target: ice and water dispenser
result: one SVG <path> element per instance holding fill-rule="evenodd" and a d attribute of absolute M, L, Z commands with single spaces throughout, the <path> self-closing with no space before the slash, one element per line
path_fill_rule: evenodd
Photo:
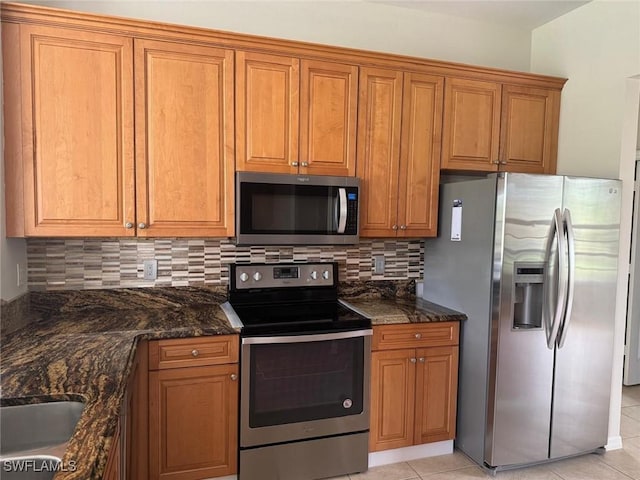
<path fill-rule="evenodd" d="M 542 315 L 544 284 L 544 263 L 522 262 L 514 262 L 514 296 L 513 329 L 533 329 L 542 328 Z"/>

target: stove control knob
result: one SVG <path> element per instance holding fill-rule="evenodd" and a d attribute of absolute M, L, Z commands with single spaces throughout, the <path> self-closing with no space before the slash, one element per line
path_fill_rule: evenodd
<path fill-rule="evenodd" d="M 245 282 L 249 279 L 249 275 L 245 272 L 242 272 L 239 277 L 241 281 L 241 282 Z"/>
<path fill-rule="evenodd" d="M 253 275 L 253 279 L 256 281 L 260 281 L 262 278 L 262 274 L 259 272 L 255 272 Z"/>
<path fill-rule="evenodd" d="M 327 270 L 325 270 L 322 274 L 323 279 L 328 280 L 330 277 L 330 272 Z"/>
<path fill-rule="evenodd" d="M 318 275 L 317 271 L 313 271 L 310 274 L 310 276 L 313 280 L 317 280 L 318 279 Z"/>

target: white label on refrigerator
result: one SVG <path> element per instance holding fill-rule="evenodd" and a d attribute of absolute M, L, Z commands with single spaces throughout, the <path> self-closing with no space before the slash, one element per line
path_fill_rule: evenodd
<path fill-rule="evenodd" d="M 461 235 L 462 213 L 462 206 L 460 205 L 455 206 L 455 202 L 452 208 L 451 227 L 451 241 L 461 241 Z"/>

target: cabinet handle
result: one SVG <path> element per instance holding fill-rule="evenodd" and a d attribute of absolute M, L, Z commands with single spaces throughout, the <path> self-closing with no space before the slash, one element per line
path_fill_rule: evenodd
<path fill-rule="evenodd" d="M 500 161 L 499 164 L 502 165 L 507 165 L 507 161 Z"/>
<path fill-rule="evenodd" d="M 197 357 L 199 355 L 199 351 L 196 349 L 195 349 L 191 351 L 191 353 L 193 357 Z"/>
<path fill-rule="evenodd" d="M 125 224 L 125 228 L 129 229 L 133 228 L 133 223 L 131 222 L 126 222 Z"/>
<path fill-rule="evenodd" d="M 423 357 L 421 357 L 418 359 L 420 363 L 424 363 L 425 362 L 425 358 Z"/>
<path fill-rule="evenodd" d="M 398 226 L 394 224 L 391 228 L 395 231 L 398 230 Z"/>
<path fill-rule="evenodd" d="M 415 358 L 410 358 L 410 362 L 412 363 L 416 363 L 417 361 L 417 359 Z"/>
<path fill-rule="evenodd" d="M 291 166 L 294 166 L 296 167 L 300 164 L 296 161 L 293 161 L 295 162 L 291 162 Z"/>
<path fill-rule="evenodd" d="M 415 333 L 415 338 L 417 339 L 421 339 L 422 336 L 421 333 Z"/>
<path fill-rule="evenodd" d="M 406 230 L 407 228 L 407 226 L 405 225 L 401 225 L 400 228 L 402 230 Z"/>
<path fill-rule="evenodd" d="M 499 160 L 495 160 L 493 161 L 492 162 L 492 163 L 497 165 L 501 163 L 500 162 Z"/>
<path fill-rule="evenodd" d="M 308 167 L 309 163 L 308 165 L 308 162 L 301 162 L 301 166 L 304 167 Z"/>
<path fill-rule="evenodd" d="M 230 378 L 232 381 L 236 381 L 238 377 L 237 376 L 236 374 L 232 374 L 231 373 Z"/>
<path fill-rule="evenodd" d="M 141 221 L 138 225 L 138 228 L 143 229 L 147 228 L 147 227 L 146 223 L 142 222 Z"/>

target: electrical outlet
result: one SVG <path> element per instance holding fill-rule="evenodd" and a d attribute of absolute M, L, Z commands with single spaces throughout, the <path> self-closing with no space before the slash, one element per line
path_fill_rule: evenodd
<path fill-rule="evenodd" d="M 157 263 L 158 263 L 156 259 L 150 259 L 148 260 L 144 260 L 143 265 L 143 278 L 146 280 L 155 280 L 157 277 Z"/>
<path fill-rule="evenodd" d="M 381 255 L 379 256 L 374 256 L 374 274 L 384 274 L 385 268 L 385 257 Z"/>
<path fill-rule="evenodd" d="M 19 287 L 25 285 L 27 281 L 27 268 L 26 264 L 21 263 L 17 263 L 16 266 L 16 285 Z"/>

